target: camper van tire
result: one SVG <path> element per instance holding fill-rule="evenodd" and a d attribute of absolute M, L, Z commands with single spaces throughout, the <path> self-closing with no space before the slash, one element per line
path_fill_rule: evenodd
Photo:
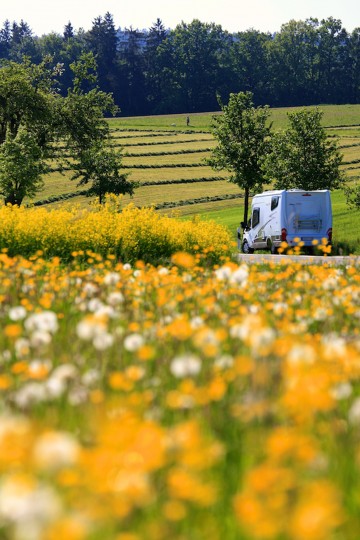
<path fill-rule="evenodd" d="M 252 254 L 254 253 L 254 249 L 249 247 L 249 245 L 247 241 L 245 239 L 242 244 L 242 252 L 245 254 Z"/>

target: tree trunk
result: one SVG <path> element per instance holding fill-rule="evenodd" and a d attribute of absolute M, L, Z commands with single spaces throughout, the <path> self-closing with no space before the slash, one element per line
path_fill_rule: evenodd
<path fill-rule="evenodd" d="M 249 196 L 249 191 L 250 191 L 248 187 L 246 187 L 244 193 L 244 222 L 245 226 L 247 225 L 248 217 Z"/>
<path fill-rule="evenodd" d="M 18 196 L 15 194 L 17 193 L 12 193 L 10 194 L 4 198 L 4 202 L 6 206 L 8 204 L 21 206 L 21 205 L 23 198 L 24 197 Z"/>

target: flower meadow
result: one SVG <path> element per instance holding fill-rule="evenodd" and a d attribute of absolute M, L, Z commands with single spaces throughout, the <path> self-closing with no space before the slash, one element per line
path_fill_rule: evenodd
<path fill-rule="evenodd" d="M 46 257 L 43 250 L 24 257 L 3 249 L 0 259 L 0 537 L 9 540 L 143 540 L 317 540 L 358 539 L 360 535 L 360 274 L 357 266 L 332 267 L 327 265 L 303 267 L 299 264 L 236 264 L 224 256 L 210 266 L 208 253 L 218 253 L 215 235 L 215 245 L 167 254 L 168 263 L 151 264 L 140 260 L 124 261 L 113 251 L 106 254 L 79 248 L 64 260 L 58 256 Z M 9 216 L 1 235 L 10 234 L 12 213 L 18 246 L 26 244 L 19 231 L 33 210 L 7 210 L 2 215 Z M 49 222 L 55 245 L 66 221 L 69 225 L 67 246 L 71 246 L 71 218 L 60 219 L 55 223 Z M 46 218 L 41 212 L 33 219 L 38 225 L 38 245 L 45 246 Z M 170 229 L 181 238 L 182 224 L 173 220 Z"/>

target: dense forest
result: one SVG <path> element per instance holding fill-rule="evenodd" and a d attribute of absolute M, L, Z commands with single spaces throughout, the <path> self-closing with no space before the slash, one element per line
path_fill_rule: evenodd
<path fill-rule="evenodd" d="M 218 25 L 194 20 L 190 24 L 182 23 L 170 31 L 159 18 L 150 29 L 141 31 L 132 28 L 123 30 L 117 28 L 110 12 L 93 20 L 91 30 L 75 30 L 69 21 L 62 34 L 52 33 L 36 37 L 27 23 L 5 21 L 0 31 L 0 66 L 8 60 L 21 62 L 26 55 L 32 63 L 40 63 L 44 57 L 51 56 L 54 66 L 59 66 L 59 89 L 64 96 L 72 83 L 72 72 L 69 66 L 84 52 L 93 52 L 98 63 L 98 85 L 104 92 L 111 92 L 123 115 L 135 115 L 211 111 L 218 109 L 217 94 L 226 101 L 230 92 L 252 91 L 256 104 L 268 104 L 272 106 L 296 106 L 325 103 L 360 103 L 360 27 L 348 33 L 340 20 L 331 17 L 325 20 L 309 19 L 302 21 L 292 20 L 282 26 L 277 34 L 264 33 L 253 29 L 231 34 Z"/>

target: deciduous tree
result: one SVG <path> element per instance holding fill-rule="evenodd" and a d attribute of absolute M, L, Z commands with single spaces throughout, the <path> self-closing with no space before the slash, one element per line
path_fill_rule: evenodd
<path fill-rule="evenodd" d="M 5 141 L 0 147 L 0 194 L 3 196 L 5 204 L 20 205 L 25 197 L 33 197 L 43 186 L 42 176 L 48 169 L 44 157 L 44 152 L 33 134 L 24 128 L 20 128 L 16 135 L 8 134 Z"/>
<path fill-rule="evenodd" d="M 107 146 L 109 138 L 109 127 L 104 118 L 105 113 L 116 113 L 118 109 L 114 104 L 112 96 L 95 87 L 88 91 L 84 90 L 84 82 L 94 86 L 96 79 L 96 64 L 92 53 L 82 55 L 79 61 L 73 63 L 74 82 L 66 97 L 62 97 L 56 90 L 54 83 L 59 72 L 47 66 L 45 61 L 37 66 L 26 60 L 23 64 L 9 63 L 0 69 L 0 191 L 6 203 L 21 204 L 24 198 L 34 196 L 42 187 L 41 175 L 47 170 L 46 161 L 53 153 L 52 145 L 61 140 L 62 144 L 57 146 L 57 154 L 62 163 L 67 162 L 75 171 L 75 176 L 82 183 L 93 181 L 93 192 L 99 194 L 100 198 L 109 190 L 115 193 L 131 193 L 135 185 L 126 181 L 126 175 L 120 174 L 121 156 L 113 153 Z"/>
<path fill-rule="evenodd" d="M 84 185 L 91 184 L 87 193 L 88 196 L 97 196 L 101 205 L 104 201 L 104 197 L 107 193 L 122 194 L 133 194 L 136 184 L 127 179 L 128 175 L 121 171 L 122 161 L 121 154 L 113 149 L 105 145 L 101 142 L 97 142 L 82 152 L 77 162 L 73 167 L 75 172 L 73 179 L 80 179 L 78 185 Z"/>
<path fill-rule="evenodd" d="M 308 190 L 327 189 L 336 189 L 342 185 L 344 178 L 340 168 L 342 161 L 342 156 L 338 148 L 336 140 L 328 139 L 325 129 L 320 125 L 323 114 L 319 109 L 306 109 L 288 114 L 290 126 L 283 132 L 276 133 L 272 138 L 271 145 L 271 151 L 266 157 L 263 164 L 264 175 L 270 181 L 274 183 L 274 187 L 278 189 L 288 189 L 295 188 Z"/>
<path fill-rule="evenodd" d="M 212 156 L 209 160 L 210 165 L 217 170 L 225 169 L 231 172 L 230 180 L 244 190 L 244 222 L 247 222 L 250 190 L 256 190 L 261 189 L 264 180 L 261 165 L 263 159 L 268 150 L 270 131 L 271 127 L 267 121 L 270 113 L 268 106 L 255 108 L 253 102 L 253 96 L 251 92 L 241 92 L 237 94 L 231 94 L 228 104 L 224 105 L 219 101 L 223 114 L 213 116 L 212 130 L 218 144 L 212 152 Z"/>

